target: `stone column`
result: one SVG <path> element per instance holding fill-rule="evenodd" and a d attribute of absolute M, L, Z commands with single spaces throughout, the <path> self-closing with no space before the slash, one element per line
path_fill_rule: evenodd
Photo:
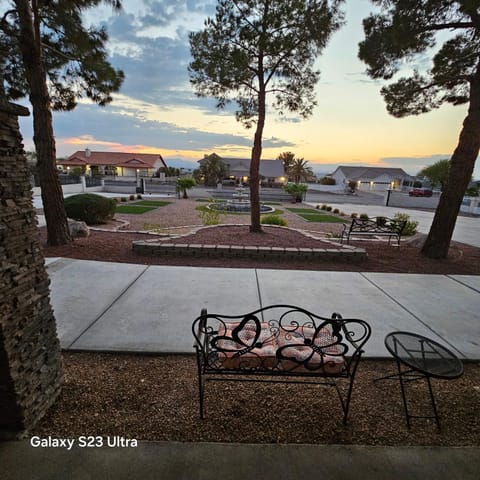
<path fill-rule="evenodd" d="M 24 153 L 17 117 L 29 115 L 28 109 L 6 102 L 0 96 L 0 312 L 0 438 L 10 438 L 27 433 L 45 413 L 55 400 L 60 391 L 62 382 L 62 369 L 60 345 L 57 336 L 56 325 L 49 297 L 49 280 L 39 242 L 35 210 L 33 206 L 29 171 Z"/>

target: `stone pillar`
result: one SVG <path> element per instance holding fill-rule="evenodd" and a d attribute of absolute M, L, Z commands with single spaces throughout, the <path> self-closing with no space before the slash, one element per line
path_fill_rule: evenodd
<path fill-rule="evenodd" d="M 56 325 L 49 297 L 49 279 L 45 268 L 44 259 L 39 243 L 36 216 L 33 205 L 29 171 L 24 153 L 17 117 L 28 115 L 28 109 L 7 102 L 0 98 L 0 312 L 0 437 L 9 438 L 27 433 L 45 413 L 55 400 L 61 389 L 62 377 L 61 352 L 56 330 Z"/>

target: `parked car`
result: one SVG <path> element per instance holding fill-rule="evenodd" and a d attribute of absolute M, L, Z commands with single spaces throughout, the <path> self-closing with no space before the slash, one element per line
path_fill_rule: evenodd
<path fill-rule="evenodd" d="M 409 196 L 422 197 L 431 197 L 433 192 L 432 191 L 431 189 L 423 188 L 415 188 L 409 191 Z"/>

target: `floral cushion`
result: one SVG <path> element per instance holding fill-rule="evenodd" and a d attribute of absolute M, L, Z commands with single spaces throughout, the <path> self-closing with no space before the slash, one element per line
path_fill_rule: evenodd
<path fill-rule="evenodd" d="M 238 322 L 221 324 L 217 335 L 212 338 L 211 345 L 216 352 L 223 369 L 277 369 L 297 373 L 321 372 L 334 375 L 342 372 L 345 366 L 345 360 L 341 346 L 334 337 L 328 325 L 317 329 L 310 326 L 293 326 L 289 328 L 272 329 L 268 323 L 258 321 L 255 317 Z"/>

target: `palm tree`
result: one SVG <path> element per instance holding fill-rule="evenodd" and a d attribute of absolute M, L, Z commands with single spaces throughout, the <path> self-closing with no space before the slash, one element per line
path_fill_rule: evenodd
<path fill-rule="evenodd" d="M 299 183 L 303 180 L 306 180 L 314 174 L 310 166 L 308 166 L 308 161 L 303 158 L 296 158 L 286 172 L 288 176 L 293 178 L 295 183 Z"/>

